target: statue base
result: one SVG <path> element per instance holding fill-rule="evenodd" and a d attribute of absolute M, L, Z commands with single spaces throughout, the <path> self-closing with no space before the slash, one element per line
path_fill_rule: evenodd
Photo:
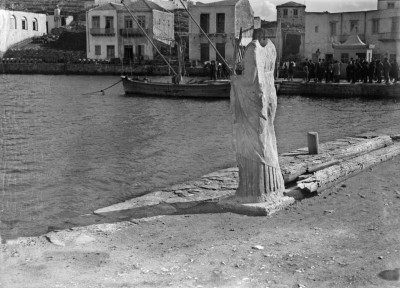
<path fill-rule="evenodd" d="M 226 198 L 221 200 L 217 202 L 217 206 L 221 208 L 230 212 L 244 215 L 253 216 L 268 216 L 274 213 L 287 207 L 292 204 L 296 201 L 294 198 L 285 196 L 271 197 L 267 202 L 257 203 L 249 203 L 243 199 L 233 196 Z"/>

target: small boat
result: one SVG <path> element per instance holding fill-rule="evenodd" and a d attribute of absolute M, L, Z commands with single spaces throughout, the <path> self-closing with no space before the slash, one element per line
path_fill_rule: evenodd
<path fill-rule="evenodd" d="M 122 81 L 125 92 L 125 94 L 130 95 L 135 94 L 133 95 L 157 96 L 180 97 L 210 98 L 230 98 L 230 80 L 220 80 L 214 81 L 206 80 L 194 82 L 189 82 L 185 84 L 178 84 L 158 82 L 151 82 L 151 80 L 147 79 L 130 78 L 126 76 L 122 76 Z"/>
<path fill-rule="evenodd" d="M 191 81 L 184 83 L 180 83 L 180 81 L 176 81 L 177 83 L 153 82 L 148 79 L 131 78 L 126 76 L 121 76 L 124 89 L 126 95 L 135 95 L 179 97 L 208 98 L 230 98 L 230 80 L 213 80 Z M 125 7 L 144 35 L 174 74 L 173 79 L 178 80 L 182 80 L 183 54 L 183 48 L 179 41 L 176 42 L 178 49 L 178 68 L 176 72 L 161 53 L 134 16 L 123 0 L 121 0 L 122 5 Z M 202 29 L 199 24 L 195 21 L 196 24 L 214 49 L 224 64 L 228 67 L 229 66 L 225 60 L 211 42 L 206 33 Z M 192 19 L 194 19 L 181 0 L 180 1 L 184 8 Z M 238 52 L 235 46 L 234 62 L 235 64 Z M 242 34 L 242 29 L 240 29 L 240 36 L 237 45 L 239 45 Z M 229 68 L 233 74 L 235 70 L 235 65 L 233 69 Z"/>

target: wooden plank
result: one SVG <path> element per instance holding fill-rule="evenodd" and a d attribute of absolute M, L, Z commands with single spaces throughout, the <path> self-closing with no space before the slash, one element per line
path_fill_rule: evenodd
<path fill-rule="evenodd" d="M 386 135 L 385 136 L 381 136 L 371 139 L 365 139 L 354 144 L 344 145 L 337 145 L 336 149 L 324 150 L 319 155 L 309 155 L 301 154 L 294 156 L 281 156 L 279 159 L 281 169 L 285 183 L 289 183 L 296 180 L 301 175 L 306 173 L 318 171 L 319 170 L 336 164 L 336 161 L 342 161 L 347 158 L 356 157 L 383 147 L 393 144 L 391 137 Z M 327 142 L 335 146 L 335 142 Z M 326 144 L 323 146 L 327 147 L 330 145 Z"/>
<path fill-rule="evenodd" d="M 400 154 L 400 143 L 397 143 L 394 145 L 376 150 L 364 155 L 341 162 L 340 164 L 334 165 L 316 172 L 314 175 L 307 179 L 298 182 L 297 185 L 300 189 L 309 192 L 316 192 L 329 184 L 349 175 L 357 173 L 377 164 L 388 160 Z"/>

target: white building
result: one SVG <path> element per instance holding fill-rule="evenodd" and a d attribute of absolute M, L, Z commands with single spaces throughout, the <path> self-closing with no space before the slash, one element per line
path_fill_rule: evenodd
<path fill-rule="evenodd" d="M 337 58 L 338 54 L 334 52 L 334 47 L 339 47 L 338 44 L 343 43 L 353 34 L 357 34 L 362 42 L 372 49 L 373 57 L 378 59 L 385 57 L 400 60 L 400 0 L 378 0 L 378 10 L 376 10 L 336 13 L 329 13 L 307 12 L 305 22 L 306 37 L 304 58 L 316 58 L 317 50 L 320 58 L 329 58 L 333 57 Z M 358 53 L 358 55 L 351 55 L 348 53 L 342 53 L 340 59 L 336 59 L 346 62 L 349 58 L 359 57 L 366 58 L 365 53 Z"/>
<path fill-rule="evenodd" d="M 156 53 L 153 47 L 124 6 L 120 4 L 108 3 L 89 10 L 87 14 L 86 24 L 87 34 L 87 57 L 91 59 L 131 58 L 136 57 L 142 57 L 145 59 L 153 59 Z M 145 0 L 139 0 L 131 2 L 127 5 L 141 26 L 156 45 L 163 43 L 169 45 L 174 38 L 174 15 L 151 1 Z"/>
<path fill-rule="evenodd" d="M 0 57 L 12 46 L 34 37 L 43 36 L 46 32 L 46 15 L 44 14 L 26 12 L 20 11 L 0 10 L 0 18 L 3 23 L 1 23 L 0 36 Z"/>
<path fill-rule="evenodd" d="M 242 44 L 245 45 L 251 41 L 252 31 L 254 24 L 254 12 L 248 0 L 227 0 L 209 3 L 189 2 L 188 7 L 189 12 L 207 35 L 222 57 L 224 57 L 229 64 L 233 64 L 233 58 L 235 39 L 239 37 L 240 28 L 249 32 L 243 37 Z M 196 24 L 193 19 L 189 19 L 189 59 L 203 62 L 211 60 L 219 60 L 216 52 L 211 46 L 209 42 Z"/>

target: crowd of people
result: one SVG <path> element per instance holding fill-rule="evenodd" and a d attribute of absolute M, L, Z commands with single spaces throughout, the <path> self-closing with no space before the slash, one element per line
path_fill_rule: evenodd
<path fill-rule="evenodd" d="M 359 82 L 368 83 L 388 83 L 397 83 L 399 79 L 399 64 L 394 60 L 389 61 L 387 57 L 383 61 L 374 59 L 369 62 L 364 59 L 355 59 L 351 58 L 347 64 L 345 71 L 346 71 L 346 75 L 344 75 L 348 82 L 353 83 Z M 312 81 L 317 82 L 322 82 L 324 79 L 326 83 L 332 82 L 336 84 L 340 82 L 343 63 L 333 59 L 319 59 L 314 64 L 313 60 L 306 59 L 302 64 L 301 68 L 303 73 L 303 80 L 306 82 Z M 296 65 L 294 61 L 290 59 L 282 64 L 283 78 L 292 81 Z"/>
<path fill-rule="evenodd" d="M 210 78 L 210 80 L 224 79 L 228 79 L 230 75 L 229 67 L 224 63 L 221 63 L 217 61 L 213 60 L 211 61 L 207 61 L 205 64 L 204 69 L 208 70 Z"/>

